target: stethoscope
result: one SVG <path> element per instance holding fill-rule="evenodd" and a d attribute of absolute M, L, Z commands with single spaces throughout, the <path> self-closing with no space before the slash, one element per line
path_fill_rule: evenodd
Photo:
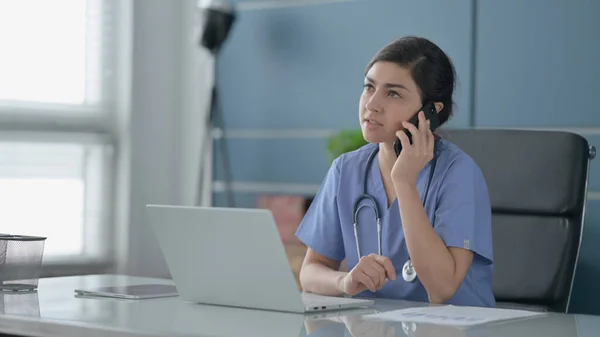
<path fill-rule="evenodd" d="M 374 197 L 373 197 L 367 193 L 367 184 L 369 176 L 369 170 L 373 161 L 379 150 L 379 146 L 376 146 L 369 156 L 367 160 L 365 173 L 363 181 L 363 188 L 362 195 L 357 200 L 354 205 L 353 212 L 353 221 L 354 233 L 358 257 L 359 261 L 361 257 L 360 246 L 358 238 L 358 213 L 362 207 L 368 207 L 372 209 L 375 214 L 377 227 L 378 245 L 378 254 L 382 256 L 382 249 L 381 222 L 379 208 L 378 204 Z M 405 263 L 402 269 L 402 273 L 403 279 L 407 282 L 413 282 L 416 278 L 417 275 L 411 260 L 410 257 Z M 433 176 L 436 163 L 436 156 L 434 155 L 431 163 L 431 167 L 424 197 L 423 204 L 424 206 L 426 201 L 429 189 Z M 374 206 L 365 203 L 359 206 L 360 202 L 366 199 L 370 200 Z"/>

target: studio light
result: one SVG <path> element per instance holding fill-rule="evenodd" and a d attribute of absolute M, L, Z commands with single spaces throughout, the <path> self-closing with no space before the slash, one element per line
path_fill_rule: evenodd
<path fill-rule="evenodd" d="M 199 42 L 201 46 L 209 50 L 214 55 L 216 55 L 227 38 L 236 17 L 233 7 L 223 0 L 198 0 L 198 7 L 200 10 L 203 17 L 203 25 L 202 34 Z"/>
<path fill-rule="evenodd" d="M 207 116 L 205 133 L 205 137 L 202 146 L 200 157 L 201 162 L 198 183 L 197 198 L 196 203 L 199 205 L 203 204 L 202 198 L 204 191 L 204 173 L 205 161 L 210 160 L 207 154 L 207 150 L 212 146 L 213 134 L 213 130 L 218 129 L 222 131 L 222 136 L 219 142 L 221 151 L 219 156 L 221 160 L 224 180 L 228 201 L 228 206 L 235 207 L 231 183 L 232 179 L 228 156 L 226 141 L 224 134 L 224 129 L 223 118 L 220 113 L 219 98 L 217 92 L 217 87 L 218 54 L 227 38 L 235 20 L 236 16 L 233 6 L 222 0 L 199 0 L 196 4 L 202 19 L 201 32 L 198 41 L 199 46 L 207 50 L 212 54 L 214 61 L 214 70 L 213 83 L 210 98 L 210 110 Z"/>

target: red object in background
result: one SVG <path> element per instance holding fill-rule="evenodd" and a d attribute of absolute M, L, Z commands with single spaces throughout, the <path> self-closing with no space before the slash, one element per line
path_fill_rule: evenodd
<path fill-rule="evenodd" d="M 276 196 L 270 195 L 268 196 L 260 196 L 257 200 L 257 207 L 263 209 L 268 209 L 272 212 L 282 240 L 284 244 L 300 244 L 301 242 L 296 238 L 295 233 L 299 226 L 304 216 L 306 209 L 306 199 L 302 196 Z"/>

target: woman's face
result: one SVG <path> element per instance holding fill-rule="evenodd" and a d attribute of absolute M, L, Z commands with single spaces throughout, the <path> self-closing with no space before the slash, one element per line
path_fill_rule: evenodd
<path fill-rule="evenodd" d="M 360 100 L 359 115 L 363 136 L 369 143 L 392 143 L 395 139 L 396 131 L 404 129 L 401 122 L 411 119 L 421 107 L 421 96 L 416 84 L 407 69 L 390 62 L 376 62 L 369 70 L 365 78 L 364 87 Z"/>

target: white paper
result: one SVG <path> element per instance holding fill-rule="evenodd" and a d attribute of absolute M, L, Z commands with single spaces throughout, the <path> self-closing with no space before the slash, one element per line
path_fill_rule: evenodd
<path fill-rule="evenodd" d="M 480 307 L 474 307 L 446 305 L 447 306 L 425 307 L 417 307 L 379 313 L 365 316 L 365 317 L 393 321 L 424 323 L 457 326 L 470 326 L 500 321 L 534 317 L 546 314 L 542 312 L 534 312 L 522 310 L 501 309 Z"/>

